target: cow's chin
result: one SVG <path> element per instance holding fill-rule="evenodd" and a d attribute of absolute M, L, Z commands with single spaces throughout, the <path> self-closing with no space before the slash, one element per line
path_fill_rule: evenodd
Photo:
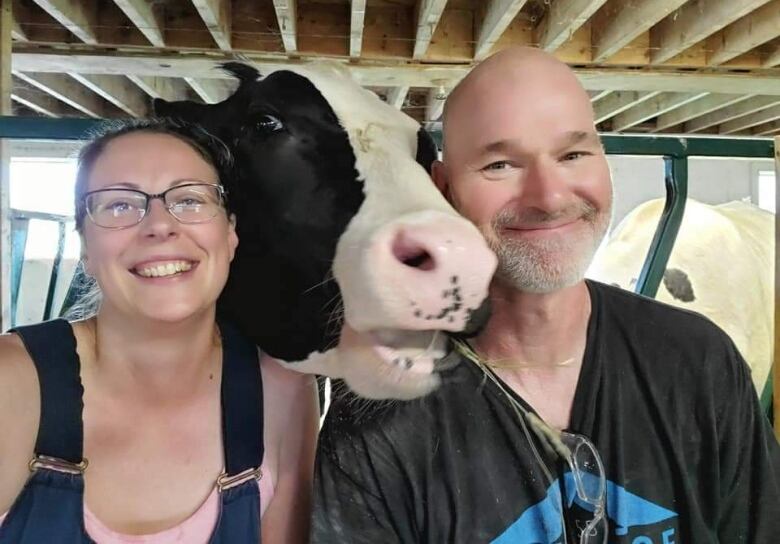
<path fill-rule="evenodd" d="M 359 333 L 345 326 L 337 352 L 341 376 L 352 390 L 362 397 L 374 399 L 394 399 L 407 400 L 427 395 L 442 383 L 438 373 L 438 361 L 445 359 L 448 343 L 445 333 L 434 331 L 381 330 Z"/>
<path fill-rule="evenodd" d="M 388 399 L 409 400 L 426 395 L 436 389 L 441 383 L 440 372 L 452 366 L 454 358 L 446 351 L 451 344 L 444 332 L 436 331 L 377 330 L 368 332 L 358 332 L 344 325 L 338 347 L 324 352 L 315 352 L 303 361 L 293 362 L 281 362 L 285 367 L 299 372 L 318 374 L 345 381 L 351 390 L 361 397 L 372 399 Z"/>

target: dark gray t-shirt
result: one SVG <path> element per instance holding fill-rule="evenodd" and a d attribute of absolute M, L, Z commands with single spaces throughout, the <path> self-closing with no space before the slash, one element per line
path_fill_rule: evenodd
<path fill-rule="evenodd" d="M 631 544 L 780 543 L 780 448 L 765 417 L 761 414 L 748 369 L 730 339 L 707 319 L 596 282 L 588 282 L 592 303 L 585 356 L 575 395 L 570 430 L 591 438 L 602 457 L 607 477 L 606 509 L 610 542 Z M 547 481 L 506 398 L 475 364 L 465 361 L 446 376 L 446 384 L 427 397 L 409 402 L 376 403 L 342 395 L 333 401 L 320 437 L 315 482 L 314 543 L 560 543 L 566 530 L 569 542 L 579 542 L 577 532 L 593 516 L 592 509 L 567 490 L 572 484 L 569 470 L 553 456 L 545 460 L 556 482 Z"/>

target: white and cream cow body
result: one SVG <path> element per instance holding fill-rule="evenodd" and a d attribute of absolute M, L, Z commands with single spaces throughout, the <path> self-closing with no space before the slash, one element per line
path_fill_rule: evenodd
<path fill-rule="evenodd" d="M 772 214 L 748 203 L 736 201 L 718 205 L 708 205 L 688 198 L 682 223 L 656 298 L 660 301 L 703 314 L 723 329 L 732 339 L 751 368 L 753 381 L 759 395 L 763 392 L 773 359 L 774 311 L 773 265 L 774 261 L 774 218 Z M 633 291 L 664 206 L 663 198 L 642 203 L 627 215 L 598 254 L 588 274 L 594 279 Z"/>

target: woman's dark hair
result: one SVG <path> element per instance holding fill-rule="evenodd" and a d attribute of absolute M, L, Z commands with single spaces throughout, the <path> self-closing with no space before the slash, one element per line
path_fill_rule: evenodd
<path fill-rule="evenodd" d="M 88 188 L 88 180 L 95 162 L 102 154 L 110 142 L 122 136 L 134 133 L 166 134 L 185 142 L 215 169 L 221 182 L 223 182 L 232 164 L 232 156 L 226 144 L 197 125 L 167 118 L 152 118 L 150 119 L 136 119 L 109 121 L 103 124 L 91 134 L 90 141 L 79 151 L 75 188 L 75 227 L 77 232 L 82 233 L 86 213 L 83 200 Z"/>

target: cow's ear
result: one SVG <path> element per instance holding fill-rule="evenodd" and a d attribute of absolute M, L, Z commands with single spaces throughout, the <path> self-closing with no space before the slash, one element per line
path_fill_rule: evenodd
<path fill-rule="evenodd" d="M 261 76 L 258 70 L 249 64 L 237 62 L 226 62 L 219 65 L 224 71 L 237 78 L 241 84 L 251 82 L 258 80 Z"/>
<path fill-rule="evenodd" d="M 170 102 L 163 99 L 155 98 L 152 103 L 153 112 L 156 117 L 162 117 L 178 119 L 188 122 L 201 122 L 206 116 L 207 109 L 209 105 L 197 103 L 192 101 L 180 101 Z"/>
<path fill-rule="evenodd" d="M 430 176 L 433 162 L 438 159 L 438 149 L 431 135 L 426 131 L 424 127 L 420 127 L 417 134 L 417 148 L 416 159 L 418 163 L 422 165 L 426 171 Z"/>

